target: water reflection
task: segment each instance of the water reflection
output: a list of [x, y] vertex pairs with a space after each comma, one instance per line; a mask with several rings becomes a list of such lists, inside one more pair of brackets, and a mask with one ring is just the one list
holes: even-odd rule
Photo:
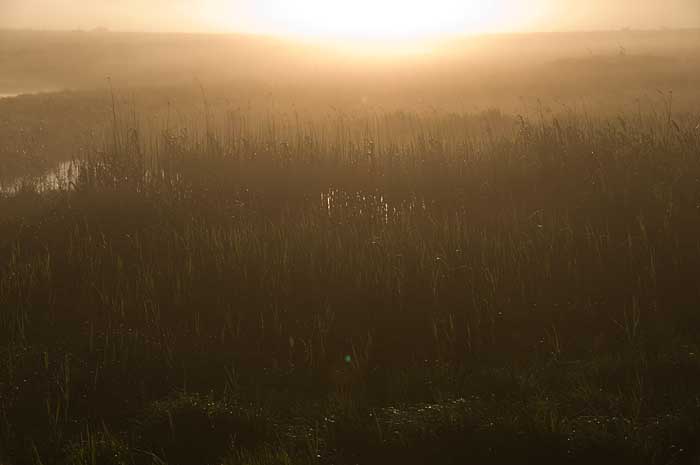
[[356, 192], [350, 192], [339, 189], [331, 189], [320, 195], [322, 208], [326, 211], [328, 217], [332, 217], [342, 215], [370, 215], [380, 219], [387, 223], [393, 218], [398, 217], [403, 212], [426, 211], [427, 207], [425, 200], [417, 197], [392, 201], [384, 195]]
[[[407, 212], [428, 211], [428, 205], [425, 199], [415, 195], [390, 198], [383, 194], [362, 192], [331, 188], [320, 194], [320, 205], [322, 209], [329, 218], [341, 219], [349, 217], [368, 216], [387, 223], [400, 217]], [[0, 180], [0, 194], [14, 195], [26, 190], [31, 192], [68, 191], [75, 189], [80, 173], [81, 162], [73, 160], [63, 162], [46, 174], [38, 176], [25, 176], [4, 184]], [[181, 180], [181, 174], [169, 174], [164, 170], [159, 170], [156, 174], [149, 170], [145, 171], [145, 181], [159, 180], [178, 184]]]
[[48, 93], [58, 92], [58, 89], [50, 88], [46, 88], [42, 89], [34, 89], [21, 92], [4, 92], [0, 91], [0, 99], [7, 99], [21, 96], [30, 95], [34, 95]]
[[45, 192], [55, 190], [69, 190], [73, 188], [78, 177], [78, 163], [75, 161], [66, 161], [61, 163], [55, 168], [46, 174], [38, 176], [24, 176], [8, 183], [4, 183], [0, 182], [0, 193], [9, 194], [16, 194], [24, 190], [29, 190], [37, 192]]

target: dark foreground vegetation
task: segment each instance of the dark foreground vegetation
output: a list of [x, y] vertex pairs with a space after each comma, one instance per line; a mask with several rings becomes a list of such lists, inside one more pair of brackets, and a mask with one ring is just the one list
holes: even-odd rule
[[[558, 63], [538, 92], [549, 92], [550, 102], [520, 101], [521, 111], [465, 111], [406, 104], [423, 84], [404, 81], [392, 104], [372, 106], [379, 97], [370, 90], [348, 87], [336, 102], [322, 89], [304, 90], [281, 103], [264, 84], [225, 104], [205, 84], [171, 99], [172, 89], [150, 87], [148, 98], [129, 91], [102, 91], [25, 97], [0, 102], [0, 221], [0, 461], [1, 465], [466, 464], [699, 464], [700, 455], [700, 119], [694, 86], [699, 76], [660, 61], [617, 55]], [[515, 76], [501, 76], [464, 89], [436, 86], [446, 97], [502, 92]], [[570, 104], [577, 92], [618, 96], [602, 109]], [[19, 174], [36, 174], [73, 156], [73, 162], [56, 177], [7, 183]], [[528, 89], [538, 74], [509, 85], [511, 98]], [[567, 91], [568, 102], [554, 103], [556, 90]], [[631, 105], [616, 107], [636, 85]], [[257, 108], [246, 99], [265, 100]]]
[[227, 131], [193, 133], [177, 127], [147, 139], [136, 129], [120, 125], [101, 151], [78, 161], [64, 189], [41, 193], [30, 185], [0, 198], [0, 342], [0, 439], [3, 461], [10, 464], [403, 463], [697, 463], [700, 452], [700, 313], [700, 134], [698, 114], [641, 114], [631, 118], [603, 119], [573, 114], [532, 120], [491, 112], [473, 115], [386, 114], [360, 119], [341, 116], [315, 125], [275, 116], [253, 128], [232, 117]]

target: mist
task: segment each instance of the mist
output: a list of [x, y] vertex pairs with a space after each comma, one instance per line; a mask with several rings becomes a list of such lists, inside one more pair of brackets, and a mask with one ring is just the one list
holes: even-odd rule
[[[246, 0], [129, 0], [117, 2], [106, 0], [3, 0], [0, 10], [0, 27], [61, 30], [88, 29], [103, 27], [115, 30], [189, 32], [242, 32], [277, 35], [290, 33], [289, 29], [281, 28], [275, 11], [294, 11], [292, 2], [279, 1], [257, 2]], [[502, 0], [491, 4], [498, 5], [503, 12], [500, 16], [510, 16], [509, 21], [496, 21], [483, 27], [480, 32], [555, 31], [571, 30], [691, 28], [700, 26], [700, 4], [695, 0], [673, 0], [665, 2], [650, 0], [594, 0], [583, 2], [576, 0], [537, 0], [529, 2]], [[462, 28], [457, 27], [448, 31], [453, 34], [467, 34], [471, 32], [466, 21]], [[303, 22], [306, 13], [302, 11], [297, 19]], [[372, 12], [369, 7], [365, 17], [371, 17]]]
[[353, 465], [503, 464], [574, 465], [700, 464], [700, 2], [691, 0], [0, 0], [0, 465]]

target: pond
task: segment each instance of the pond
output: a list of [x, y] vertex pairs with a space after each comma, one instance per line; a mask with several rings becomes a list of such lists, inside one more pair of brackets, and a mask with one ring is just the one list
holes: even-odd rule
[[33, 95], [45, 93], [59, 92], [58, 88], [39, 88], [37, 89], [27, 90], [19, 92], [15, 91], [12, 92], [0, 90], [0, 99], [7, 99], [22, 96], [29, 95]]
[[78, 173], [77, 162], [73, 161], [65, 161], [44, 175], [21, 177], [8, 183], [4, 183], [0, 182], [0, 193], [7, 194], [15, 194], [20, 192], [26, 187], [38, 192], [45, 192], [53, 190], [69, 190], [71, 186], [77, 179]]

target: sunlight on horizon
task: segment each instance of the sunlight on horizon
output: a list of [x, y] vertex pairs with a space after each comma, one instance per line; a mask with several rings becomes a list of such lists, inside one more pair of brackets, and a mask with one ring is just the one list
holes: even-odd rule
[[700, 28], [700, 9], [696, 0], [671, 0], [661, 3], [650, 0], [598, 0], [586, 2], [579, 0], [332, 0], [119, 0], [0, 0], [0, 29], [73, 30], [109, 29], [117, 31], [205, 33], [234, 33], [329, 41], [341, 40], [364, 44], [369, 48], [382, 41], [403, 41], [430, 40], [487, 33], [524, 33], [529, 32], [680, 28]]
[[[255, 4], [246, 12], [252, 17], [247, 27], [258, 33], [287, 37], [347, 41], [352, 41], [371, 47], [375, 41], [393, 45], [400, 41], [443, 38], [449, 36], [496, 32], [526, 26], [537, 14], [537, 8], [527, 8], [511, 0], [498, 0], [487, 2], [472, 0], [436, 0], [429, 2], [422, 0], [357, 0], [350, 2], [339, 0], [272, 0]], [[222, 9], [212, 8], [211, 15], [222, 28], [235, 28], [240, 22], [240, 11], [230, 5]]]

